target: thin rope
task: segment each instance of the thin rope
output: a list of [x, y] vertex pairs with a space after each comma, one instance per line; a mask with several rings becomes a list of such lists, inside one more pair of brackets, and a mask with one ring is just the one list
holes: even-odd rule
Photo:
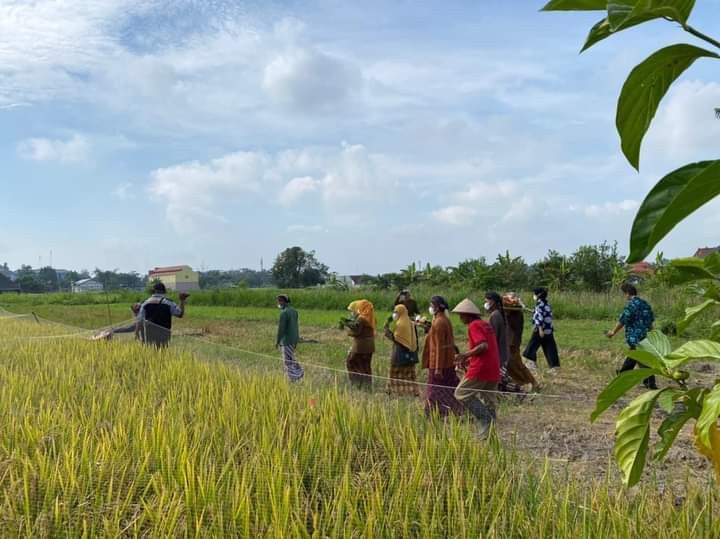
[[[539, 393], [524, 393], [496, 390], [477, 390], [478, 392], [535, 398], [539, 397], [573, 401], [588, 401], [593, 400], [584, 395], [578, 394], [562, 395]], [[246, 354], [271, 360], [275, 362], [284, 363], [283, 359], [263, 353], [244, 349], [237, 346], [219, 342], [215, 342], [202, 337], [186, 335], [182, 338], [197, 340], [211, 345], [220, 346]], [[17, 340], [47, 340], [78, 337], [84, 336], [88, 333], [98, 333], [113, 328], [105, 326], [94, 330], [84, 330], [80, 333], [52, 336], [40, 336], [14, 339]], [[348, 370], [302, 361], [301, 365], [333, 372], [344, 375], [348, 374]], [[433, 388], [446, 389], [454, 391], [456, 387], [409, 380], [402, 380], [404, 383]], [[379, 375], [358, 373], [359, 376], [388, 381], [400, 379]], [[145, 320], [145, 323], [161, 329], [168, 329]], [[64, 324], [58, 324], [70, 327], [81, 328]], [[121, 322], [112, 326], [125, 324]], [[328, 329], [323, 332], [333, 331]], [[134, 321], [132, 319], [126, 323]]]
[[[542, 397], [569, 400], [590, 400], [586, 396], [578, 394], [572, 395], [561, 395], [537, 393], [523, 393], [495, 390], [484, 390], [478, 390], [479, 392], [529, 397]], [[248, 355], [252, 355], [273, 360], [282, 363], [284, 360], [271, 355], [243, 349], [236, 346], [223, 343], [218, 343], [199, 337], [188, 336], [187, 338], [199, 340], [213, 345], [226, 347]], [[330, 371], [345, 375], [350, 371], [329, 366], [311, 363], [303, 361], [299, 361], [301, 365]], [[416, 381], [400, 380], [406, 383], [429, 387], [452, 390], [454, 391], [456, 387]], [[360, 376], [368, 378], [375, 378], [387, 381], [400, 379], [371, 374], [356, 373]]]

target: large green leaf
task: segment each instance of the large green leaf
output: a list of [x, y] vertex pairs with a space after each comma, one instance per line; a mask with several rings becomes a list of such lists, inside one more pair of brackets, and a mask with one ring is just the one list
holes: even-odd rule
[[630, 371], [626, 371], [618, 374], [597, 397], [596, 406], [590, 417], [592, 423], [605, 411], [632, 388], [641, 383], [644, 379], [653, 374], [662, 374], [658, 371], [653, 369], [637, 369]]
[[717, 342], [720, 341], [720, 320], [719, 320], [712, 324], [711, 328], [711, 332], [710, 339]]
[[[633, 11], [635, 2], [634, 0], [609, 0], [607, 4], [608, 20], [611, 32], [616, 32], [640, 23], [635, 23], [632, 20]], [[639, 22], [644, 22], [653, 18], [651, 15], [645, 15], [643, 20]]]
[[709, 299], [700, 304], [692, 307], [686, 308], [685, 313], [685, 317], [681, 320], [677, 322], [677, 329], [678, 333], [683, 333], [692, 322], [696, 318], [709, 308], [720, 305], [720, 302], [712, 299]]
[[629, 264], [643, 260], [655, 246], [662, 239], [682, 220], [697, 209], [720, 194], [720, 160], [695, 163], [685, 166], [672, 172], [659, 181], [646, 197], [638, 211], [633, 224], [630, 242]]
[[704, 267], [708, 272], [713, 274], [720, 275], [720, 253], [712, 253], [703, 259]]
[[656, 112], [660, 102], [673, 82], [697, 59], [703, 57], [720, 58], [717, 54], [702, 48], [687, 44], [675, 44], [657, 51], [633, 69], [623, 86], [617, 107], [616, 124], [622, 143], [622, 149], [628, 160], [635, 168], [639, 170], [639, 155], [642, 140]]
[[666, 419], [662, 423], [658, 430], [658, 434], [661, 439], [655, 447], [654, 459], [659, 460], [663, 459], [674, 442], [678, 434], [687, 421], [692, 418], [697, 416], [697, 411], [688, 405], [683, 407], [674, 409]]
[[631, 402], [620, 414], [616, 423], [615, 440], [615, 454], [618, 465], [624, 475], [624, 482], [629, 486], [636, 484], [640, 478], [646, 462], [649, 438], [650, 419], [654, 404], [660, 393], [665, 389], [646, 392]]
[[659, 358], [654, 354], [645, 350], [639, 349], [629, 350], [625, 352], [627, 356], [637, 361], [643, 365], [660, 373], [665, 373], [667, 369], [665, 365], [664, 360]]
[[542, 9], [542, 11], [598, 11], [605, 10], [607, 5], [607, 0], [550, 0]]
[[644, 16], [651, 16], [654, 18], [667, 18], [685, 25], [695, 5], [695, 0], [640, 0], [632, 2], [635, 4], [628, 18]]
[[662, 393], [658, 396], [657, 402], [661, 409], [670, 414], [673, 411], [675, 403], [674, 401], [680, 396], [686, 393], [686, 390], [670, 389]]
[[644, 340], [639, 343], [639, 348], [650, 353], [657, 358], [662, 360], [666, 356], [672, 352], [672, 345], [668, 337], [663, 332], [656, 330], [654, 330], [649, 332]]
[[682, 23], [686, 22], [694, 6], [694, 0], [612, 0], [607, 2], [608, 16], [597, 23], [591, 29], [581, 52], [586, 50], [596, 43], [615, 33], [657, 18], [667, 18]]
[[709, 360], [720, 361], [720, 343], [710, 340], [694, 340], [684, 344], [667, 356], [666, 360], [669, 367], [674, 369], [690, 361], [697, 360]]
[[710, 392], [706, 394], [704, 399], [701, 413], [697, 421], [696, 430], [699, 435], [700, 442], [708, 448], [711, 448], [710, 437], [710, 427], [715, 424], [720, 416], [720, 384], [717, 384]]

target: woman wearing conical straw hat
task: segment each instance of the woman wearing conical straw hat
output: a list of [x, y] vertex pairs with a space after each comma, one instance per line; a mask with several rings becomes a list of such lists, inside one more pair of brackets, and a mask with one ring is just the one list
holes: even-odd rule
[[496, 419], [496, 407], [498, 384], [501, 380], [500, 357], [495, 332], [489, 323], [481, 319], [481, 311], [471, 300], [465, 299], [454, 308], [453, 312], [459, 315], [462, 322], [468, 329], [468, 351], [456, 354], [456, 364], [464, 373], [463, 377], [456, 389], [454, 395], [480, 422], [481, 430], [481, 436], [487, 436]]

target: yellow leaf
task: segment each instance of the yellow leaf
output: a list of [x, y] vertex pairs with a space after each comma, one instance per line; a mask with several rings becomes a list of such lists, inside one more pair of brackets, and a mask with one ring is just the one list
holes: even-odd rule
[[699, 452], [713, 463], [713, 465], [717, 481], [720, 483], [720, 430], [717, 423], [710, 427], [710, 447], [706, 446], [701, 442], [696, 429], [695, 434], [695, 445]]

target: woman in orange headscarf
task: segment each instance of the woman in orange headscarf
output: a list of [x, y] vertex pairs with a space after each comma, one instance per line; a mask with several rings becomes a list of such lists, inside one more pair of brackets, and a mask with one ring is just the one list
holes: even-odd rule
[[375, 351], [375, 335], [376, 323], [373, 303], [366, 300], [360, 300], [351, 303], [347, 308], [352, 314], [352, 318], [344, 324], [353, 340], [353, 344], [346, 360], [346, 365], [349, 375], [350, 382], [361, 388], [371, 388], [372, 384], [372, 357]]
[[399, 304], [394, 307], [392, 318], [394, 322], [394, 330], [390, 329], [389, 323], [385, 325], [385, 336], [393, 342], [388, 389], [388, 394], [400, 396], [420, 396], [416, 380], [416, 370], [415, 366], [418, 362], [418, 340], [416, 330], [408, 314], [408, 310], [405, 305]]

